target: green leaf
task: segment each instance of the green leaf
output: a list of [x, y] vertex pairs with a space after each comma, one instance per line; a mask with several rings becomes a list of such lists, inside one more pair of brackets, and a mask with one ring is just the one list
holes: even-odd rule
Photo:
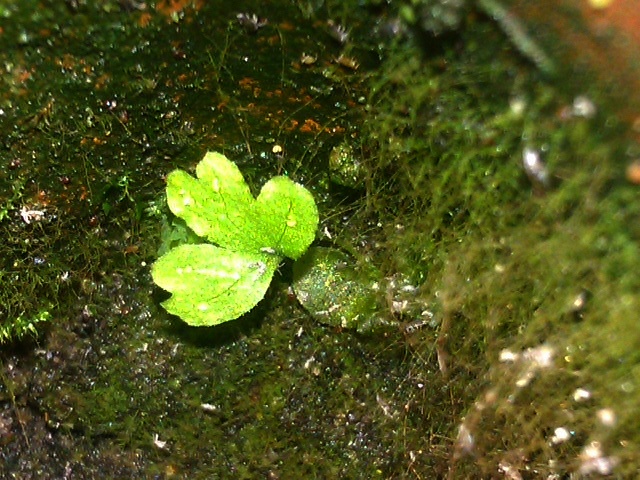
[[318, 223], [318, 211], [313, 197], [309, 191], [300, 185], [283, 176], [278, 176], [269, 180], [262, 188], [253, 211], [255, 212], [253, 220], [256, 229], [260, 230], [262, 243], [273, 249], [279, 254], [293, 259], [297, 259], [302, 256], [314, 239]]
[[318, 211], [312, 195], [307, 189], [285, 177], [274, 177], [264, 185], [257, 199], [253, 198], [248, 186], [236, 165], [221, 154], [208, 152], [196, 168], [197, 180], [179, 169], [170, 173], [167, 179], [167, 201], [174, 214], [182, 218], [195, 233], [220, 246], [239, 252], [265, 252], [297, 259], [303, 254], [314, 239], [318, 223]]
[[237, 252], [207, 244], [185, 244], [171, 250], [155, 262], [152, 269], [152, 276], [155, 283], [173, 294], [170, 298], [161, 304], [169, 313], [179, 316], [187, 323], [193, 326], [209, 326], [232, 320], [249, 311], [263, 298], [281, 258], [275, 255], [257, 252]]
[[222, 247], [240, 251], [246, 251], [244, 238], [248, 233], [243, 227], [248, 210], [255, 201], [237, 166], [221, 154], [209, 152], [198, 165], [196, 171], [198, 180], [181, 170], [175, 170], [167, 176], [167, 201], [170, 208], [175, 215], [183, 219], [196, 234]]
[[209, 152], [196, 167], [197, 179], [180, 170], [172, 171], [167, 178], [167, 201], [174, 214], [180, 218], [199, 236], [218, 245], [202, 244], [185, 244], [170, 250], [153, 265], [152, 275], [156, 284], [174, 294], [161, 305], [193, 326], [215, 325], [238, 317], [253, 308], [263, 297], [274, 273], [283, 256], [297, 259], [305, 252], [314, 239], [318, 223], [318, 211], [311, 193], [286, 177], [275, 177], [264, 185], [257, 199], [255, 199], [237, 166], [221, 154]]

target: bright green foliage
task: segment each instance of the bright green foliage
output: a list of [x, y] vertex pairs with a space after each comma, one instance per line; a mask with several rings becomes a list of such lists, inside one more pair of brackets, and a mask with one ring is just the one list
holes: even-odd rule
[[167, 201], [172, 212], [183, 220], [198, 235], [215, 244], [182, 245], [169, 251], [156, 262], [152, 270], [154, 282], [174, 295], [162, 304], [171, 313], [177, 315], [192, 326], [210, 326], [234, 319], [247, 312], [263, 298], [276, 268], [283, 257], [298, 258], [304, 253], [315, 237], [318, 221], [318, 212], [312, 195], [303, 187], [284, 177], [275, 177], [264, 185], [257, 199], [254, 199], [237, 166], [221, 154], [208, 152], [196, 168], [197, 179], [179, 170], [170, 173], [167, 179]]
[[192, 326], [203, 326], [217, 324], [237, 317], [247, 312], [263, 298], [281, 258], [274, 255], [256, 253], [236, 252], [207, 244], [192, 245], [184, 244], [172, 250], [157, 261], [154, 267], [154, 279], [159, 286], [173, 293], [172, 297], [163, 303], [164, 308], [172, 314], [179, 316]]
[[295, 259], [299, 258], [314, 239], [318, 221], [318, 214], [314, 199], [308, 190], [285, 177], [275, 177], [264, 185], [257, 199], [253, 197], [237, 166], [218, 153], [209, 152], [197, 166], [195, 179], [183, 171], [176, 170], [167, 177], [167, 200], [172, 212], [183, 219], [196, 234], [224, 248], [242, 252], [274, 251], [280, 255]]

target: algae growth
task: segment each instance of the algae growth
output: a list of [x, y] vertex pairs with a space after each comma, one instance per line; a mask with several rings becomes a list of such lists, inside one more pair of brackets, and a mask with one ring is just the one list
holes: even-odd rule
[[[636, 314], [638, 310], [637, 191], [625, 182], [621, 159], [637, 150], [596, 97], [599, 113], [590, 118], [573, 114], [571, 89], [550, 81], [513, 47], [498, 26], [475, 10], [465, 10], [456, 29], [435, 37], [395, 22], [398, 12], [379, 4], [362, 7], [353, 2], [301, 2], [272, 9], [250, 1], [242, 8], [262, 26], [248, 29], [227, 2], [143, 5], [138, 2], [74, 2], [52, 6], [26, 1], [1, 10], [8, 22], [2, 33], [4, 157], [2, 215], [4, 271], [16, 279], [1, 288], [30, 319], [44, 309], [53, 316], [37, 340], [5, 348], [2, 353], [1, 474], [44, 477], [177, 478], [486, 478], [498, 471], [512, 476], [599, 475], [597, 468], [611, 468], [619, 478], [633, 478], [638, 466]], [[149, 274], [163, 222], [170, 223], [163, 199], [164, 175], [176, 168], [189, 170], [208, 148], [222, 151], [236, 159], [253, 192], [274, 175], [285, 174], [311, 188], [320, 208], [322, 244], [338, 244], [378, 270], [408, 298], [383, 288], [374, 303], [396, 328], [369, 338], [314, 322], [287, 291], [292, 274], [285, 264], [262, 303], [239, 321], [214, 328], [190, 329], [163, 313]], [[358, 182], [336, 183], [328, 172], [330, 149], [345, 143], [357, 161]], [[552, 179], [548, 190], [535, 191], [520, 163], [524, 148], [538, 150]], [[403, 308], [404, 300], [431, 313]]]

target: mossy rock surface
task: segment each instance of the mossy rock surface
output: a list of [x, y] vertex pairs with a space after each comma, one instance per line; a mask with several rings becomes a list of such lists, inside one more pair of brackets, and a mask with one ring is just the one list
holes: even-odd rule
[[[436, 36], [395, 21], [400, 3], [345, 1], [280, 3], [248, 2], [242, 9], [270, 22], [253, 32], [237, 22], [237, 6], [228, 2], [145, 2], [75, 2], [24, 1], [3, 5], [1, 123], [4, 148], [0, 185], [0, 228], [2, 232], [1, 322], [21, 320], [24, 327], [48, 311], [50, 320], [36, 324], [37, 340], [3, 346], [0, 427], [0, 477], [166, 478], [490, 478], [500, 468], [548, 477], [586, 475], [589, 465], [611, 465], [617, 478], [634, 478], [640, 462], [637, 313], [640, 309], [638, 191], [624, 179], [625, 164], [640, 151], [599, 95], [596, 83], [572, 90], [569, 78], [548, 81], [487, 17], [475, 11], [462, 14], [457, 28]], [[148, 268], [157, 257], [160, 231], [175, 222], [165, 207], [165, 174], [177, 168], [191, 172], [208, 149], [233, 157], [255, 196], [271, 176], [284, 175], [312, 190], [320, 215], [319, 240], [348, 250], [348, 267], [361, 268], [352, 258], [366, 258], [384, 281], [405, 277], [417, 304], [434, 313], [428, 322], [411, 309], [395, 311], [395, 295], [374, 301], [365, 287], [379, 277], [367, 268], [344, 277], [330, 269], [367, 311], [388, 313], [400, 327], [367, 335], [314, 320], [287, 291], [292, 279], [290, 263], [281, 267], [263, 302], [242, 319], [213, 328], [190, 329], [158, 307], [167, 298], [153, 286]], [[329, 176], [329, 151], [346, 141], [366, 171], [359, 188], [339, 186]], [[521, 165], [524, 148], [539, 150], [551, 177], [550, 188], [535, 192]], [[591, 119], [571, 114], [575, 94], [588, 95], [599, 108]], [[334, 61], [343, 53], [361, 65], [354, 71]], [[324, 290], [329, 305], [336, 304], [340, 288]], [[345, 45], [335, 40], [336, 23], [349, 35]], [[303, 52], [319, 58], [313, 65], [300, 64]], [[561, 443], [560, 426], [574, 433]], [[576, 299], [585, 291], [587, 302], [576, 309]], [[189, 236], [176, 231], [176, 243]]]

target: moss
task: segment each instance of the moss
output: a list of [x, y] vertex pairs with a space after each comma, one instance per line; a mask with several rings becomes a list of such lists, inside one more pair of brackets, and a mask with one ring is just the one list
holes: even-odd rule
[[[501, 34], [476, 23], [470, 35], [483, 31], [481, 45], [462, 32], [463, 53], [446, 53], [441, 57], [421, 59], [418, 50], [403, 50], [390, 57], [372, 94], [372, 120], [366, 123], [368, 137], [378, 143], [372, 150], [374, 168], [362, 219], [374, 215], [381, 227], [375, 242], [382, 245], [378, 259], [389, 272], [404, 271], [422, 285], [420, 292], [438, 314], [440, 332], [426, 337], [415, 353], [422, 358], [436, 353], [450, 371], [452, 386], [476, 378], [462, 397], [468, 401], [473, 389], [478, 400], [475, 407], [468, 403], [464, 425], [474, 438], [473, 448], [458, 442], [453, 449], [465, 459], [457, 463], [457, 475], [490, 474], [501, 464], [520, 470], [526, 464], [545, 474], [589, 469], [584, 452], [594, 441], [603, 445], [603, 462], [628, 461], [617, 469], [623, 476], [635, 470], [638, 439], [629, 427], [634, 422], [622, 412], [638, 410], [638, 397], [624, 388], [632, 388], [635, 356], [632, 344], [637, 341], [627, 308], [637, 308], [633, 293], [637, 288], [637, 233], [626, 213], [638, 209], [632, 186], [625, 183], [616, 159], [623, 159], [626, 146], [615, 141], [620, 130], [614, 125], [605, 126], [605, 115], [589, 120], [558, 115], [572, 100], [525, 68], [513, 53], [500, 47]], [[545, 151], [544, 160], [554, 177], [554, 186], [537, 196], [521, 170], [521, 150], [531, 146]], [[555, 353], [553, 367], [538, 370], [521, 359], [513, 365], [498, 361], [502, 351], [520, 352], [546, 344]], [[453, 408], [448, 413], [438, 412], [444, 431], [455, 438], [459, 421]], [[573, 434], [568, 444], [553, 445], [551, 433], [561, 425], [569, 425]], [[615, 425], [599, 424], [598, 410], [612, 407], [618, 416]], [[594, 400], [586, 406], [571, 399], [577, 388], [589, 389]], [[583, 292], [591, 292], [586, 310], [575, 313], [571, 304]], [[517, 387], [529, 367], [535, 380]], [[525, 102], [522, 115], [513, 109], [514, 102]], [[477, 461], [464, 456], [465, 448], [472, 448]], [[436, 337], [441, 339], [444, 351], [433, 347]]]

